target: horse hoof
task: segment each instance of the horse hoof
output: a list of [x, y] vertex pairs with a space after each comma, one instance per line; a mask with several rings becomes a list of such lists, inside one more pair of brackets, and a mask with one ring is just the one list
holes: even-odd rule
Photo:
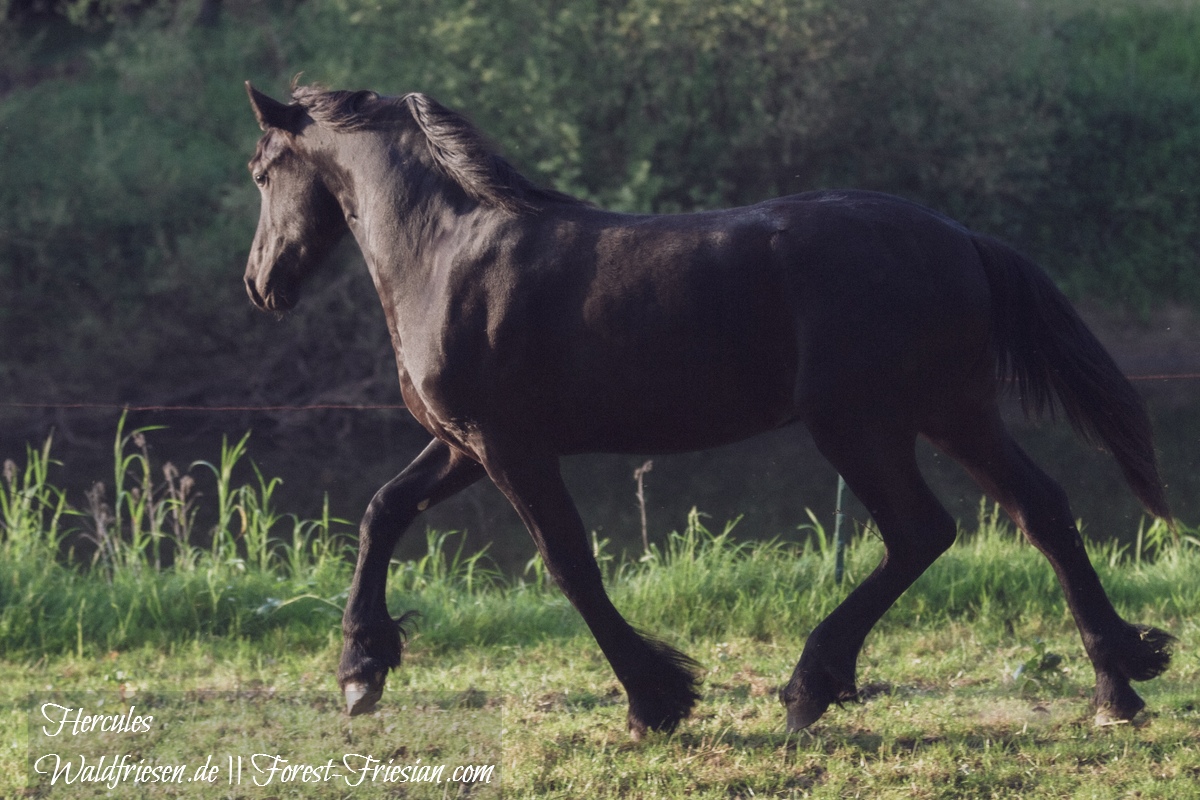
[[1108, 703], [1097, 705], [1094, 720], [1095, 727], [1107, 727], [1132, 723], [1135, 718], [1145, 705], [1141, 698], [1134, 695], [1135, 702], [1127, 703], [1124, 708], [1118, 707]]
[[1127, 681], [1113, 678], [1106, 674], [1098, 674], [1096, 692], [1092, 702], [1095, 712], [1094, 722], [1097, 727], [1105, 727], [1129, 723], [1145, 708], [1145, 702], [1129, 685]]
[[839, 691], [837, 680], [827, 673], [815, 672], [807, 672], [793, 677], [792, 681], [779, 690], [779, 699], [786, 709], [787, 719], [787, 729], [789, 733], [796, 733], [810, 726], [822, 717], [832, 703], [855, 699], [857, 695], [852, 682], [842, 684]]
[[802, 703], [787, 705], [787, 729], [789, 733], [796, 733], [808, 727], [821, 718], [829, 706], [818, 702]]
[[351, 717], [371, 712], [382, 697], [382, 682], [372, 685], [356, 681], [345, 684], [343, 691], [347, 714]]
[[1102, 709], [1096, 712], [1094, 719], [1094, 727], [1106, 727], [1129, 724], [1131, 723], [1131, 719], [1124, 718], [1113, 713], [1107, 709]]

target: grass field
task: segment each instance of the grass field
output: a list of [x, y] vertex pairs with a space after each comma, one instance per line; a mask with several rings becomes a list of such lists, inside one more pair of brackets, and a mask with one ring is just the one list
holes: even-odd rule
[[[677, 732], [632, 743], [624, 730], [625, 696], [586, 630], [535, 562], [523, 576], [500, 576], [482, 556], [463, 556], [453, 535], [429, 534], [426, 557], [392, 566], [391, 610], [419, 609], [421, 625], [375, 716], [350, 720], [340, 714], [333, 672], [340, 646], [339, 607], [350, 575], [337, 520], [294, 521], [270, 510], [270, 481], [257, 475], [247, 486], [231, 486], [236, 444], [214, 462], [218, 527], [208, 539], [173, 529], [173, 494], [146, 477], [135, 432], [117, 437], [115, 487], [89, 511], [74, 512], [50, 483], [48, 452], [30, 451], [27, 464], [6, 469], [0, 551], [0, 796], [327, 797], [996, 797], [1049, 798], [1200, 797], [1200, 541], [1186, 525], [1176, 537], [1160, 524], [1143, 530], [1134, 547], [1094, 546], [1092, 556], [1117, 607], [1132, 620], [1164, 627], [1180, 639], [1167, 675], [1139, 686], [1149, 708], [1133, 725], [1095, 728], [1088, 705], [1093, 676], [1048, 565], [991, 511], [902, 598], [868, 640], [858, 667], [862, 703], [834, 709], [804, 733], [788, 735], [775, 691], [789, 676], [807, 633], [878, 560], [882, 549], [869, 532], [850, 542], [847, 583], [835, 585], [831, 542], [815, 523], [807, 546], [739, 542], [728, 532], [712, 533], [701, 515], [640, 558], [615, 557], [596, 541], [615, 602], [635, 624], [662, 636], [698, 659], [706, 670], [701, 704]], [[395, 762], [494, 761], [499, 784], [385, 785], [188, 783], [142, 787], [34, 786], [29, 758], [48, 747], [31, 721], [40, 703], [52, 701], [111, 714], [134, 705], [161, 717], [155, 740], [107, 739], [100, 750], [155, 762], [198, 764], [261, 752], [283, 753], [292, 763], [325, 763], [349, 753], [373, 753]], [[72, 526], [105, 543], [86, 569], [65, 562]]]

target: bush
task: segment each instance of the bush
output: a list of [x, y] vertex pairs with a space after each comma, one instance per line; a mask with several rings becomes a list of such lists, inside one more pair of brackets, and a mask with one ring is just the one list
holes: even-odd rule
[[[2, 29], [2, 67], [13, 77], [0, 101], [0, 281], [7, 300], [0, 307], [0, 388], [17, 399], [215, 403], [395, 400], [394, 372], [379, 307], [355, 253], [345, 252], [286, 320], [270, 326], [243, 299], [240, 274], [257, 215], [255, 193], [243, 170], [257, 135], [240, 86], [247, 76], [277, 96], [302, 69], [306, 80], [393, 93], [421, 89], [470, 114], [530, 176], [608, 206], [632, 211], [684, 211], [750, 202], [814, 187], [851, 186], [895, 192], [941, 209], [979, 229], [1008, 238], [1044, 262], [1071, 292], [1144, 306], [1159, 298], [1200, 300], [1197, 274], [1200, 110], [1197, 98], [1199, 12], [1187, 5], [1146, 7], [1120, 1], [1106, 12], [983, 0], [624, 0], [500, 0], [340, 0], [336, 2], [228, 4], [217, 27], [196, 26], [197, 4], [69, 3], [50, 6], [89, 20], [88, 33], [64, 38], [62, 21], [26, 16]], [[48, 418], [23, 413], [6, 428], [20, 439], [41, 435]]]
[[1074, 294], [1118, 299], [1141, 310], [1168, 297], [1195, 304], [1200, 298], [1200, 270], [1196, 270], [1200, 244], [1200, 65], [1200, 9], [1192, 5], [1165, 7], [1130, 5], [1113, 12], [1089, 11], [1066, 20], [1057, 31], [1072, 57], [1066, 62], [1066, 85], [1061, 103], [1063, 119], [1052, 150], [1048, 184], [1036, 241], [1056, 273]]

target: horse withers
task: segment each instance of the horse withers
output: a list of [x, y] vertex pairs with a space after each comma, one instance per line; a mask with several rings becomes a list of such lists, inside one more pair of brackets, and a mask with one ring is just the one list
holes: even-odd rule
[[263, 135], [249, 167], [263, 200], [244, 283], [259, 308], [281, 312], [296, 303], [302, 282], [347, 231], [355, 237], [378, 292], [393, 342], [404, 403], [433, 439], [417, 458], [373, 497], [361, 524], [358, 558], [343, 620], [344, 646], [337, 674], [350, 714], [368, 712], [380, 699], [387, 671], [400, 665], [404, 631], [388, 612], [385, 587], [389, 559], [399, 538], [418, 513], [487, 476], [504, 493], [528, 528], [552, 577], [582, 616], [628, 695], [632, 735], [675, 728], [699, 699], [700, 668], [690, 657], [632, 627], [609, 601], [575, 506], [560, 476], [559, 457], [582, 452], [663, 453], [714, 447], [799, 421], [873, 516], [887, 551], [880, 565], [811, 634], [781, 697], [791, 731], [812, 725], [832, 703], [855, 697], [856, 660], [868, 632], [900, 595], [955, 540], [956, 524], [924, 482], [913, 451], [921, 436], [958, 461], [1007, 512], [1053, 566], [1096, 672], [1095, 704], [1098, 722], [1129, 720], [1145, 705], [1129, 683], [1155, 677], [1168, 666], [1171, 637], [1161, 630], [1127, 623], [1115, 611], [1090, 564], [1065, 494], [1020, 448], [1003, 425], [996, 400], [1002, 388], [1014, 386], [1030, 414], [1061, 408], [1083, 436], [1110, 449], [1135, 495], [1151, 513], [1170, 520], [1143, 402], [1061, 293], [1038, 267], [1006, 246], [909, 201], [870, 192], [814, 191], [730, 210], [674, 215], [612, 213], [532, 183], [497, 154], [465, 119], [420, 93], [397, 97], [296, 86], [287, 105], [246, 86]]

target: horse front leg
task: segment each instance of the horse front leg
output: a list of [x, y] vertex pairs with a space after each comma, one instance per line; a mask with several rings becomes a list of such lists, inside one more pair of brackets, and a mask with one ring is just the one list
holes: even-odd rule
[[439, 440], [434, 440], [405, 470], [379, 490], [370, 503], [360, 526], [358, 558], [343, 619], [344, 644], [337, 675], [348, 713], [354, 715], [370, 712], [380, 699], [388, 670], [400, 665], [404, 634], [401, 624], [407, 615], [394, 619], [389, 615], [386, 599], [386, 581], [389, 562], [399, 538], [418, 513], [455, 494], [481, 478], [486, 473], [480, 464]]
[[557, 456], [525, 452], [490, 454], [483, 459], [490, 477], [511, 502], [531, 534], [551, 576], [583, 618], [627, 693], [629, 704], [627, 722], [632, 738], [639, 740], [647, 730], [671, 731], [687, 716], [698, 699], [699, 665], [687, 656], [660, 641], [640, 634], [625, 620], [611, 602], [603, 586], [601, 573], [586, 537], [584, 526], [561, 478]]

